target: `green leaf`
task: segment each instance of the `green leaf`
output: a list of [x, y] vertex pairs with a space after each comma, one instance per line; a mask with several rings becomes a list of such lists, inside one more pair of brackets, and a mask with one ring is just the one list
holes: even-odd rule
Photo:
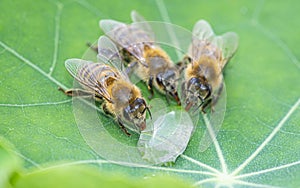
[[[25, 159], [27, 168], [44, 168], [45, 163], [64, 160], [72, 160], [84, 163], [94, 163], [97, 168], [139, 177], [148, 177], [158, 173], [175, 174], [204, 186], [225, 185], [256, 187], [280, 186], [289, 187], [300, 187], [300, 164], [300, 131], [299, 126], [300, 118], [299, 55], [299, 37], [298, 2], [294, 0], [278, 2], [260, 1], [191, 1], [187, 2], [175, 1], [131, 1], [124, 4], [117, 1], [93, 1], [87, 0], [67, 1], [17, 1], [1, 0], [0, 5], [0, 60], [1, 64], [0, 83], [0, 117], [1, 121], [0, 135], [12, 142], [17, 148], [16, 153]], [[84, 43], [96, 41], [101, 34], [98, 24], [99, 19], [114, 19], [124, 22], [130, 22], [130, 13], [134, 8], [148, 20], [170, 20], [175, 24], [191, 29], [198, 19], [205, 19], [212, 25], [217, 35], [231, 30], [239, 34], [240, 42], [237, 53], [225, 68], [225, 81], [227, 88], [227, 109], [224, 121], [215, 143], [203, 153], [198, 152], [199, 141], [205, 129], [204, 123], [200, 123], [185, 152], [172, 167], [163, 167], [120, 163], [103, 159], [86, 144], [79, 131], [74, 118], [71, 99], [58, 92], [56, 87], [71, 88], [73, 80], [64, 67], [64, 61], [68, 58], [81, 58], [87, 48]], [[114, 137], [132, 145], [137, 142], [137, 136], [128, 139], [110, 119], [106, 117], [105, 126]], [[147, 94], [146, 86], [141, 85], [142, 90]], [[178, 61], [174, 55], [174, 61]]]
[[21, 167], [21, 160], [10, 151], [13, 148], [9, 142], [1, 137], [0, 138], [0, 187], [11, 187], [11, 179], [17, 174]]
[[89, 188], [102, 186], [101, 187], [152, 187], [162, 186], [187, 188], [192, 186], [188, 182], [184, 181], [180, 178], [175, 178], [168, 175], [160, 174], [156, 176], [143, 179], [132, 178], [118, 173], [109, 173], [87, 165], [79, 165], [75, 163], [72, 166], [65, 163], [47, 165], [42, 169], [34, 169], [26, 172], [21, 170], [22, 160], [11, 151], [16, 149], [8, 141], [0, 137], [0, 186], [3, 188], [9, 188], [13, 187], [17, 188], [40, 187], [61, 187], [65, 188], [84, 187]]
[[104, 188], [115, 187], [134, 188], [141, 187], [153, 188], [159, 186], [164, 186], [180, 188], [187, 188], [192, 186], [183, 181], [178, 179], [172, 178], [169, 176], [162, 176], [154, 177], [143, 180], [138, 180], [131, 178], [125, 176], [117, 173], [107, 173], [98, 171], [97, 169], [85, 166], [66, 166], [63, 165], [55, 167], [55, 166], [49, 167], [49, 169], [40, 170], [36, 170], [32, 172], [26, 174], [21, 177], [14, 182], [14, 188], [26, 188], [30, 187], [32, 188], [36, 187], [51, 188], [55, 187], [60, 188], [76, 188], [74, 187], [82, 188], [80, 187], [91, 188], [102, 187]]

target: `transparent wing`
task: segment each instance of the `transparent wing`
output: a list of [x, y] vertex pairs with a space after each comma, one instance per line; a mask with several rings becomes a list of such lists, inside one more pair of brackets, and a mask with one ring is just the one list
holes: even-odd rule
[[[82, 72], [87, 72], [88, 70], [89, 65], [91, 65], [94, 63], [92, 62], [80, 59], [69, 59], [65, 61], [65, 66], [68, 72], [78, 81], [85, 86], [90, 87], [88, 88], [92, 89], [95, 87], [96, 83], [94, 83], [93, 79], [88, 80], [90, 79], [83, 78]], [[96, 77], [97, 76], [92, 73], [91, 74], [92, 77]]]
[[220, 55], [215, 53], [219, 53], [218, 52], [217, 46], [213, 45], [212, 43], [213, 39], [214, 41], [215, 35], [209, 23], [204, 20], [199, 20], [195, 25], [192, 32], [193, 36], [192, 38], [192, 42], [189, 49], [189, 56], [193, 58], [196, 62], [197, 61], [201, 58], [200, 57], [204, 55], [209, 56], [215, 58], [219, 58]]
[[206, 40], [211, 41], [215, 35], [210, 25], [207, 21], [203, 20], [199, 20], [195, 25], [192, 32], [193, 36], [196, 36], [198, 39], [202, 40]]
[[131, 13], [131, 18], [135, 26], [142, 29], [143, 30], [147, 32], [150, 37], [150, 38], [154, 40], [155, 38], [155, 36], [152, 28], [144, 18], [144, 17], [139, 14], [139, 13], [134, 10]]
[[[192, 47], [190, 47], [190, 54], [193, 58], [197, 59], [202, 55], [208, 55], [212, 56], [213, 55], [218, 59], [220, 59], [220, 66], [223, 68], [236, 51], [238, 46], [238, 37], [236, 33], [232, 32], [228, 32], [220, 36], [216, 36], [213, 31], [209, 23], [204, 20], [199, 20], [195, 25], [193, 31], [193, 36]], [[210, 50], [210, 53], [206, 53], [209, 52]]]
[[222, 55], [221, 51], [218, 46], [214, 45], [213, 43], [206, 40], [202, 40], [197, 38], [193, 38], [192, 43], [190, 46], [189, 51], [189, 56], [195, 61], [199, 61], [202, 56], [206, 56], [211, 58], [210, 59], [218, 60], [216, 61], [219, 62], [222, 60]]
[[207, 128], [203, 136], [200, 141], [200, 145], [199, 148], [201, 152], [204, 152], [211, 144], [211, 143], [216, 141], [216, 138], [218, 133], [221, 128], [225, 116], [226, 108], [226, 89], [224, 81], [221, 87], [220, 85], [219, 91], [218, 89], [217, 92], [213, 94], [211, 111], [209, 115], [204, 114], [203, 116], [206, 127]]
[[104, 30], [106, 35], [117, 44], [128, 51], [138, 59], [143, 62], [143, 55], [144, 47], [145, 45], [152, 46], [154, 42], [152, 38], [150, 33], [140, 28], [139, 26], [144, 23], [138, 23], [130, 25], [126, 25], [122, 23], [112, 20], [101, 20], [100, 23], [100, 27]]
[[137, 11], [133, 10], [131, 13], [131, 18], [133, 22], [145, 22], [146, 21], [143, 16], [140, 15]]
[[105, 82], [107, 78], [117, 79], [121, 79], [120, 78], [119, 74], [110, 67], [104, 64], [100, 63], [94, 63], [89, 61], [78, 59], [69, 59], [65, 61], [65, 66], [69, 73], [81, 84], [89, 89], [93, 91], [102, 97], [111, 102], [111, 97], [109, 93], [106, 88]]
[[[73, 111], [75, 120], [79, 130], [82, 137], [92, 150], [103, 159], [114, 161], [121, 162], [128, 164], [134, 164], [153, 165], [143, 160], [139, 151], [136, 146], [136, 140], [128, 138], [125, 134], [120, 134], [117, 138], [108, 131], [107, 132], [107, 127], [118, 127], [115, 125], [115, 121], [108, 121], [106, 116], [104, 112], [96, 106], [95, 101], [88, 98], [82, 99], [73, 96]], [[124, 144], [124, 140], [129, 141], [129, 143]], [[102, 114], [99, 116], [98, 110]]]
[[214, 43], [217, 47], [218, 46], [222, 53], [222, 59], [223, 59], [221, 63], [221, 67], [223, 68], [236, 51], [238, 46], [238, 36], [236, 33], [232, 32], [228, 32], [220, 36], [217, 36], [213, 41], [213, 45]]
[[124, 23], [113, 20], [108, 19], [106, 20], [100, 20], [99, 24], [101, 29], [105, 32], [103, 33], [108, 33], [112, 31], [117, 28], [124, 27], [126, 27], [126, 23], [125, 25]]
[[99, 60], [106, 64], [115, 68], [120, 72], [122, 77], [128, 81], [129, 81], [129, 79], [126, 73], [124, 72], [126, 72], [121, 56], [117, 47], [109, 38], [105, 36], [101, 36], [98, 40], [98, 54], [97, 56]]

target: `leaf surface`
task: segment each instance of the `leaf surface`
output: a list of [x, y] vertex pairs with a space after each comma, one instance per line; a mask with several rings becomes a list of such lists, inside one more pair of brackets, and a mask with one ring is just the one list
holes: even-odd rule
[[[45, 163], [64, 160], [83, 161], [96, 164], [98, 168], [113, 171], [123, 172], [132, 176], [150, 176], [157, 173], [174, 173], [192, 181], [197, 185], [212, 187], [216, 184], [240, 187], [269, 187], [273, 186], [300, 187], [300, 127], [300, 92], [299, 33], [300, 23], [297, 16], [299, 2], [292, 0], [285, 2], [253, 1], [191, 1], [187, 2], [175, 1], [131, 1], [124, 4], [112, 1], [90, 1], [86, 0], [70, 1], [11, 1], [5, 0], [0, 2], [0, 61], [1, 65], [0, 82], [0, 117], [1, 121], [0, 134], [16, 146], [15, 152], [25, 159], [27, 168], [38, 167], [42, 169]], [[130, 23], [130, 13], [134, 8], [148, 20], [170, 21], [191, 30], [198, 19], [205, 19], [211, 24], [217, 35], [232, 30], [239, 35], [240, 40], [237, 52], [224, 71], [227, 94], [227, 110], [223, 124], [216, 141], [209, 149], [202, 153], [198, 151], [199, 140], [205, 129], [205, 124], [200, 122], [195, 133], [186, 150], [172, 167], [162, 167], [119, 163], [103, 159], [85, 143], [77, 127], [72, 109], [72, 100], [57, 90], [58, 87], [71, 88], [73, 80], [64, 67], [64, 61], [69, 58], [81, 58], [87, 48], [84, 43], [96, 41], [102, 33], [97, 25], [100, 19], [113, 19]], [[104, 123], [110, 133], [118, 139], [130, 143], [137, 141], [137, 137], [127, 138], [108, 117]], [[147, 95], [147, 88], [141, 84], [142, 91]], [[172, 60], [177, 61], [175, 54]]]

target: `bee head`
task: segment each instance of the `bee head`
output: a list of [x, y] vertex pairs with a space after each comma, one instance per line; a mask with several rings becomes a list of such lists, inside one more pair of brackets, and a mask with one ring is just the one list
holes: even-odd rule
[[212, 90], [210, 84], [209, 84], [204, 80], [206, 79], [201, 79], [193, 77], [188, 81], [186, 91], [184, 92], [188, 93], [186, 95], [186, 110], [188, 111], [190, 107], [194, 105], [198, 99], [200, 99], [200, 103], [199, 108], [204, 102], [204, 101], [208, 99], [211, 95]]
[[164, 72], [158, 73], [156, 77], [156, 81], [159, 86], [163, 88], [163, 89], [166, 93], [174, 98], [180, 106], [180, 100], [178, 96], [177, 89], [178, 74], [176, 70], [174, 69], [168, 69]]
[[151, 117], [151, 113], [148, 106], [146, 104], [145, 100], [142, 98], [137, 98], [134, 100], [124, 109], [123, 114], [126, 120], [134, 124], [135, 127], [140, 131], [144, 130], [146, 127], [146, 109], [149, 113]]

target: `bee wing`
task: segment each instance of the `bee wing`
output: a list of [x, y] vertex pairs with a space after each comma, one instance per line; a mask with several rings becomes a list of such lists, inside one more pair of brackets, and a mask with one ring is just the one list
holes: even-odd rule
[[119, 76], [117, 72], [112, 69], [112, 68], [101, 63], [95, 63], [88, 61], [80, 59], [69, 59], [65, 61], [65, 66], [68, 71], [79, 83], [95, 92], [97, 94], [104, 98], [110, 102], [111, 102], [111, 97], [109, 93], [106, 88], [105, 81], [102, 74], [104, 74], [113, 79], [119, 79]]
[[215, 37], [215, 35], [209, 23], [204, 20], [199, 20], [195, 25], [192, 32], [193, 35], [192, 40], [192, 44], [190, 45], [189, 52], [190, 57], [192, 57], [195, 61], [199, 60], [202, 55], [211, 56], [219, 56], [214, 53], [211, 52], [217, 52], [217, 50], [216, 46], [212, 45], [211, 43]]
[[112, 20], [101, 20], [100, 23], [100, 27], [104, 30], [105, 34], [117, 44], [128, 51], [129, 52], [139, 60], [140, 60], [143, 65], [147, 66], [144, 62], [143, 54], [144, 48], [145, 45], [152, 46], [154, 42], [155, 41], [151, 38], [151, 34], [139, 27], [143, 23], [139, 23], [128, 25]]
[[[220, 65], [222, 69], [226, 64], [228, 60], [232, 57], [238, 46], [238, 37], [236, 33], [232, 32], [228, 32], [220, 36], [216, 36], [211, 27], [209, 23], [204, 20], [199, 20], [195, 25], [193, 31], [193, 36], [194, 36], [191, 49], [190, 50], [192, 57], [198, 60], [200, 56], [204, 54], [207, 55], [212, 55], [216, 56], [216, 58], [220, 59]], [[209, 51], [213, 52], [215, 53], [208, 53]]]
[[201, 152], [203, 152], [209, 147], [212, 142], [214, 142], [221, 127], [222, 126], [225, 115], [226, 109], [226, 89], [224, 81], [222, 84], [212, 96], [212, 105], [210, 113], [208, 119], [204, 120], [206, 124], [207, 128], [207, 129], [202, 138], [200, 141], [200, 145], [199, 148]]
[[140, 15], [137, 11], [133, 10], [131, 13], [131, 18], [133, 22], [145, 22], [146, 21], [143, 16]]
[[115, 68], [121, 73], [120, 75], [125, 79], [128, 81], [129, 81], [128, 74], [127, 76], [126, 71], [123, 63], [122, 62], [121, 56], [117, 47], [109, 38], [105, 36], [101, 36], [98, 40], [98, 54], [97, 56], [99, 60], [106, 64]]
[[140, 15], [137, 11], [133, 10], [131, 13], [131, 17], [132, 21], [136, 24], [132, 24], [142, 29], [147, 32], [150, 37], [150, 38], [154, 40], [155, 38], [155, 36], [153, 30], [149, 24], [147, 22], [144, 17]]
[[192, 34], [198, 38], [198, 39], [203, 40], [207, 40], [211, 41], [215, 35], [210, 25], [207, 21], [203, 20], [199, 20], [195, 25], [193, 29]]
[[219, 47], [222, 53], [222, 56], [223, 60], [221, 63], [221, 67], [224, 68], [224, 67], [228, 61], [233, 55], [237, 49], [238, 45], [238, 36], [236, 33], [232, 32], [228, 32], [224, 34], [215, 38], [213, 42], [215, 45]]
[[126, 23], [125, 25], [124, 23], [113, 20], [107, 19], [108, 20], [104, 19], [106, 20], [100, 20], [99, 24], [101, 29], [105, 32], [103, 33], [108, 33], [112, 31], [117, 28], [126, 27]]

